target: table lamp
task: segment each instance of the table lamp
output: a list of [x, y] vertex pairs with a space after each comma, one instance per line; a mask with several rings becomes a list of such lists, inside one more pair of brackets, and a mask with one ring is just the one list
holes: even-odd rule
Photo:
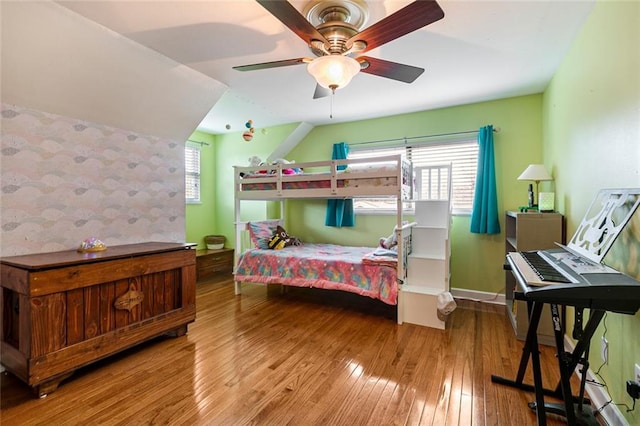
[[543, 164], [530, 164], [522, 173], [517, 179], [522, 180], [534, 181], [536, 185], [536, 192], [535, 190], [536, 199], [534, 199], [531, 207], [536, 206], [536, 200], [538, 197], [538, 186], [540, 181], [549, 181], [553, 179], [548, 173], [545, 168]]

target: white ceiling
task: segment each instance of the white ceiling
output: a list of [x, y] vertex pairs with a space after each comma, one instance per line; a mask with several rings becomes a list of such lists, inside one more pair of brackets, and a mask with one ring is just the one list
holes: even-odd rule
[[[412, 85], [363, 73], [357, 74], [348, 86], [337, 91], [331, 107], [331, 98], [312, 99], [316, 84], [303, 65], [244, 72], [233, 70], [232, 66], [311, 56], [305, 43], [255, 1], [58, 1], [64, 6], [102, 25], [228, 86], [226, 91], [198, 128], [215, 134], [245, 130], [245, 122], [251, 118], [256, 129], [280, 124], [302, 122], [318, 125], [385, 116], [542, 92], [551, 78], [594, 5], [595, 0], [552, 1], [483, 1], [438, 0], [446, 15], [443, 19], [368, 52], [370, 56], [424, 68], [424, 72]], [[408, 4], [409, 0], [368, 1], [369, 17], [367, 27]], [[301, 11], [308, 5], [307, 1], [293, 0], [292, 4]]]

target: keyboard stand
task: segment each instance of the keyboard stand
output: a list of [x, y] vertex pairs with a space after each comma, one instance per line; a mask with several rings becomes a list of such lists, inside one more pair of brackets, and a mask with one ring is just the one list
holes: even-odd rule
[[[564, 327], [560, 317], [559, 305], [550, 302], [560, 374], [560, 380], [554, 391], [543, 387], [537, 336], [537, 330], [541, 315], [544, 302], [526, 299], [529, 317], [529, 325], [517, 374], [515, 380], [510, 380], [499, 376], [491, 375], [492, 382], [535, 393], [535, 401], [529, 403], [529, 407], [536, 411], [538, 426], [546, 426], [546, 413], [559, 415], [565, 417], [568, 425], [598, 425], [588, 399], [584, 398], [586, 375], [588, 367], [588, 353], [590, 341], [604, 315], [605, 310], [591, 310], [587, 324], [576, 343], [573, 352], [569, 353], [564, 350]], [[570, 383], [571, 375], [578, 365], [582, 364], [582, 374], [579, 395], [573, 396]], [[530, 359], [531, 361], [534, 385], [522, 382]], [[544, 395], [562, 400], [563, 404], [545, 403]]]

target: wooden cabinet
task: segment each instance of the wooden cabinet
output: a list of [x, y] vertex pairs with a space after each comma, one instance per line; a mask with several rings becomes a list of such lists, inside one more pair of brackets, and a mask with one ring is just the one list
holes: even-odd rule
[[32, 387], [39, 397], [57, 389], [59, 383], [80, 367], [162, 334], [181, 335], [186, 333], [188, 323], [195, 321], [195, 251], [187, 244], [153, 242], [109, 247], [105, 252], [91, 253], [79, 253], [75, 250], [59, 252], [7, 257], [0, 259], [1, 292], [0, 297], [2, 324], [0, 335], [2, 362], [6, 369]]
[[[535, 250], [552, 248], [556, 247], [556, 243], [564, 243], [564, 226], [563, 215], [556, 213], [521, 213], [507, 210], [505, 218], [505, 254], [510, 252]], [[514, 299], [514, 290], [517, 282], [511, 271], [505, 271], [505, 287], [506, 313], [512, 324], [517, 338], [521, 340], [525, 340], [528, 324], [527, 303]], [[545, 305], [538, 329], [538, 342], [547, 345], [555, 345], [554, 337], [549, 307]]]
[[217, 250], [197, 250], [196, 254], [197, 274], [197, 280], [199, 281], [219, 276], [229, 275], [233, 272], [234, 260], [234, 249], [219, 249]]

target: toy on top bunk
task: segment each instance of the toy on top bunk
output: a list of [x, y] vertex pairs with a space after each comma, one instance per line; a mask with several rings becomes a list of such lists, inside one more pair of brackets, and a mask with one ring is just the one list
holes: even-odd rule
[[[265, 166], [290, 165], [295, 164], [295, 161], [289, 161], [285, 159], [275, 159], [269, 164], [262, 161], [260, 157], [256, 156], [252, 156], [248, 158], [250, 168], [251, 167]], [[264, 170], [259, 170], [248, 174], [246, 173], [240, 173], [241, 177], [248, 175], [262, 175], [275, 174], [275, 169], [266, 169]], [[295, 174], [302, 173], [302, 169], [295, 167], [287, 167], [282, 169], [282, 173], [285, 175], [291, 175]]]
[[252, 156], [248, 158], [249, 164], [249, 166], [254, 167], [262, 165], [264, 165], [260, 157], [256, 156]]
[[291, 175], [292, 174], [297, 174], [302, 173], [302, 169], [301, 168], [293, 167], [295, 163], [295, 161], [289, 161], [285, 159], [279, 158], [279, 159], [272, 160], [271, 165], [276, 165], [280, 164], [284, 166], [285, 165], [291, 165], [290, 167], [284, 168], [282, 169], [283, 174]]
[[278, 225], [276, 229], [268, 244], [269, 249], [279, 250], [289, 246], [298, 246], [302, 245], [302, 241], [298, 238], [293, 236], [288, 235], [284, 228]]

